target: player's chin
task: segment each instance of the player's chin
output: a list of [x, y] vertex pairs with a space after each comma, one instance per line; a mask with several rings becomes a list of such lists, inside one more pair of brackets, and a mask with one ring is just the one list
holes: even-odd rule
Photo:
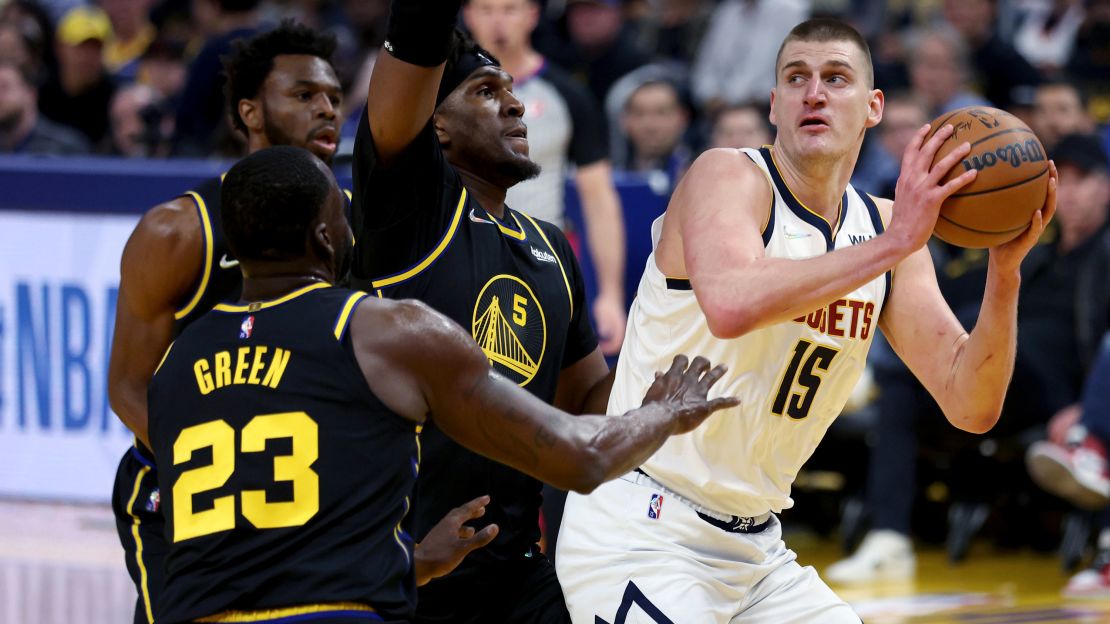
[[524, 155], [514, 153], [508, 158], [502, 162], [500, 167], [501, 171], [513, 184], [521, 182], [537, 177], [541, 170], [540, 165], [531, 160], [526, 154]]

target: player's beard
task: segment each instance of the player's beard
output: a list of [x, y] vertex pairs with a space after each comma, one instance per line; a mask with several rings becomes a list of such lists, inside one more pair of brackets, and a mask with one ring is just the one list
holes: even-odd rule
[[518, 155], [514, 158], [508, 159], [502, 162], [498, 168], [501, 174], [510, 180], [515, 184], [537, 177], [541, 171], [541, 166], [527, 157], [522, 155]]
[[[296, 138], [276, 124], [272, 123], [268, 116], [263, 115], [263, 132], [271, 146], [278, 146], [285, 145], [299, 147], [313, 151], [308, 147], [312, 139], [311, 135], [300, 138]], [[330, 165], [335, 152], [325, 158], [321, 158], [325, 164]]]

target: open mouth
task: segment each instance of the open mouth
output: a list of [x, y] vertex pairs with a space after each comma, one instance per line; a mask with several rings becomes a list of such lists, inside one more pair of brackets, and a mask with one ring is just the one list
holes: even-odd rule
[[335, 150], [337, 146], [338, 134], [336, 130], [332, 127], [326, 127], [315, 132], [312, 136], [312, 143], [324, 149], [331, 151]]
[[829, 125], [824, 118], [816, 116], [810, 116], [803, 119], [800, 124], [800, 127], [823, 127], [827, 128]]
[[527, 129], [525, 125], [521, 125], [506, 133], [505, 137], [514, 138], [527, 139]]

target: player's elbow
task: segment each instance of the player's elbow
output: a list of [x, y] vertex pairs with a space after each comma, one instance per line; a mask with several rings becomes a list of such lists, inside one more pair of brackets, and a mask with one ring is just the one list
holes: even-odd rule
[[997, 423], [1000, 417], [1000, 410], [986, 410], [978, 412], [971, 412], [956, 414], [948, 417], [950, 423], [956, 428], [969, 433], [976, 434], [984, 434], [990, 431]]
[[705, 302], [702, 306], [708, 329], [713, 336], [719, 339], [733, 339], [741, 336], [756, 328], [757, 317], [747, 307], [709, 302]]

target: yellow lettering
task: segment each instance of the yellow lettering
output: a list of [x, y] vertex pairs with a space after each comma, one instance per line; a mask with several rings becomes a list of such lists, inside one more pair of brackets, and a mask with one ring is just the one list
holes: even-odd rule
[[279, 348], [276, 348], [274, 354], [262, 383], [272, 388], [277, 388], [286, 367], [290, 358], [290, 351]]
[[526, 305], [528, 300], [524, 297], [518, 294], [514, 294], [513, 309], [513, 320], [518, 326], [523, 327], [526, 325], [527, 319], [527, 314]]
[[234, 384], [246, 384], [247, 361], [247, 357], [250, 351], [250, 347], [240, 347], [237, 351], [236, 365], [234, 377]]
[[226, 351], [221, 351], [214, 356], [215, 364], [215, 380], [217, 389], [231, 384], [231, 368], [230, 370], [231, 360], [230, 353]]
[[255, 349], [254, 357], [248, 379], [248, 383], [255, 385], [261, 383], [259, 376], [259, 373], [262, 368], [262, 358], [267, 350], [267, 346], [256, 346]]
[[209, 371], [209, 364], [203, 357], [195, 362], [193, 368], [197, 381], [199, 390], [202, 395], [206, 395], [213, 391], [214, 387], [211, 375]]

